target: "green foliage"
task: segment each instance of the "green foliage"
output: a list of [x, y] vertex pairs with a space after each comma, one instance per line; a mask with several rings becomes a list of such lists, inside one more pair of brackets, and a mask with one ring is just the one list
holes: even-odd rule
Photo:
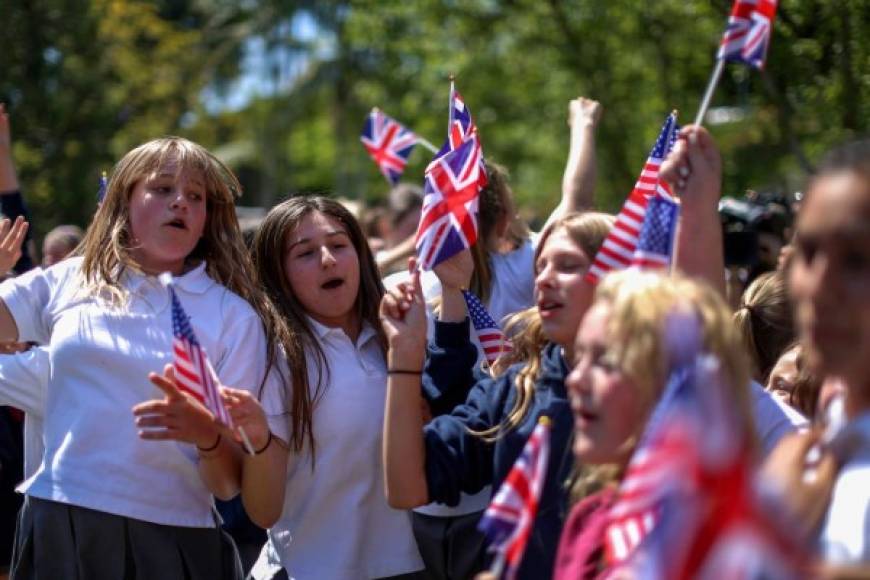
[[[18, 171], [42, 229], [63, 221], [85, 222], [92, 209], [98, 174], [136, 143], [167, 133], [183, 133], [219, 153], [239, 172], [247, 191], [242, 203], [267, 205], [290, 191], [330, 191], [373, 201], [385, 195], [387, 186], [357, 140], [367, 110], [377, 105], [438, 146], [444, 136], [450, 73], [476, 118], [486, 155], [508, 166], [519, 202], [541, 216], [557, 201], [568, 142], [567, 103], [581, 94], [601, 100], [605, 110], [599, 133], [599, 204], [614, 211], [631, 187], [665, 115], [676, 107], [683, 123], [691, 122], [706, 84], [731, 1], [637, 0], [354, 0], [350, 1], [226, 0], [95, 0], [84, 8], [61, 0], [11, 0], [1, 58], [0, 98], [10, 103]], [[727, 67], [713, 105], [739, 107], [747, 113], [744, 120], [711, 127], [725, 156], [725, 192], [738, 194], [746, 188], [798, 189], [819, 155], [832, 144], [867, 133], [870, 116], [870, 0], [781, 0], [767, 70], [761, 74], [736, 64]], [[217, 95], [232, 95], [246, 41], [261, 38], [268, 48], [270, 78], [260, 79], [261, 93], [239, 110], [215, 112], [203, 98], [205, 88]], [[406, 177], [419, 182], [430, 154], [421, 148], [413, 153]], [[314, 35], [299, 33], [298, 18], [313, 22]]]

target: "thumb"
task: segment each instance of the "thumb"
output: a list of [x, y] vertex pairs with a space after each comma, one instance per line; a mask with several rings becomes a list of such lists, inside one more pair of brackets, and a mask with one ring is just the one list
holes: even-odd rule
[[410, 290], [416, 300], [422, 303], [424, 300], [421, 281], [421, 269], [417, 269], [412, 272], [411, 279], [411, 285]]
[[408, 260], [408, 270], [412, 275], [419, 270], [419, 269], [416, 256], [411, 256]]
[[173, 365], [167, 364], [164, 368], [164, 372], [163, 376], [154, 374], [151, 377], [151, 382], [156, 386], [170, 399], [179, 399], [184, 396], [178, 388]]

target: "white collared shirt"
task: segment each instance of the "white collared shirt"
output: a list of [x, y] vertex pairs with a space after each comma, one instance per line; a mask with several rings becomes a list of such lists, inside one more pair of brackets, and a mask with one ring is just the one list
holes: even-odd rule
[[[147, 378], [149, 372], [160, 372], [171, 361], [172, 327], [169, 294], [156, 278], [127, 270], [121, 282], [131, 296], [125, 308], [109, 308], [101, 299], [81, 293], [81, 258], [71, 258], [44, 270], [34, 270], [0, 285], [0, 295], [18, 325], [19, 338], [49, 345], [50, 373], [46, 398], [44, 435], [45, 455], [37, 474], [19, 487], [28, 495], [160, 524], [213, 528], [212, 497], [198, 474], [196, 452], [192, 445], [168, 441], [140, 440], [131, 410], [138, 403], [164, 396]], [[257, 392], [265, 369], [266, 343], [262, 323], [253, 308], [244, 300], [210, 278], [203, 264], [175, 280], [178, 296], [191, 319], [194, 330], [223, 384]]]
[[43, 421], [45, 405], [45, 395], [50, 374], [48, 349], [43, 346], [36, 346], [24, 352], [12, 354], [0, 355], [0, 405], [10, 405], [25, 413], [23, 433], [24, 455], [24, 477], [28, 478], [35, 474], [42, 460], [44, 448], [43, 439]]
[[[312, 471], [310, 446], [306, 445], [301, 453], [290, 455], [283, 512], [281, 518], [268, 532], [269, 539], [252, 571], [253, 578], [268, 578], [283, 567], [291, 578], [298, 580], [350, 580], [386, 577], [412, 572], [424, 568], [413, 536], [409, 512], [391, 509], [385, 499], [382, 456], [382, 437], [387, 376], [384, 354], [370, 325], [365, 324], [355, 345], [341, 329], [327, 327], [308, 318], [309, 323], [323, 350], [329, 369], [313, 413], [313, 428], [316, 462]], [[317, 372], [315, 358], [308, 352], [307, 359], [310, 389], [316, 388]], [[279, 426], [287, 419], [270, 417], [270, 424], [277, 435], [289, 441], [288, 433]], [[268, 392], [263, 406], [270, 406]]]
[[840, 459], [845, 461], [837, 476], [827, 514], [821, 530], [820, 539], [820, 546], [825, 561], [833, 564], [853, 564], [870, 562], [870, 413], [865, 413], [846, 424], [831, 444], [834, 449], [842, 448], [844, 455]]

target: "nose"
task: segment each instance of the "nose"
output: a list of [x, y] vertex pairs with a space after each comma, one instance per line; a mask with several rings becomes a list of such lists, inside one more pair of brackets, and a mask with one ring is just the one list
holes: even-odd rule
[[187, 197], [181, 188], [177, 188], [173, 193], [170, 204], [170, 207], [173, 209], [185, 210], [189, 209], [189, 201]]
[[534, 281], [536, 289], [539, 289], [552, 287], [553, 277], [553, 272], [551, 268], [547, 265], [540, 269], [536, 276]]
[[322, 246], [321, 251], [321, 264], [324, 268], [333, 266], [337, 261], [332, 251], [326, 246]]
[[577, 395], [588, 392], [590, 383], [590, 366], [584, 356], [574, 367], [569, 373], [565, 380], [566, 386], [570, 392]]

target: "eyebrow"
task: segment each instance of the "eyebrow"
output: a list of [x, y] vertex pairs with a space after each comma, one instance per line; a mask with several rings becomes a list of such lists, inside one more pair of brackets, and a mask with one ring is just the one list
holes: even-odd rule
[[[155, 173], [149, 178], [150, 180], [163, 179], [171, 179], [174, 183], [177, 179], [177, 174], [171, 173]], [[205, 188], [205, 182], [199, 179], [190, 179], [189, 182], [198, 187]]]
[[[287, 251], [291, 250], [295, 247], [299, 245], [312, 242], [312, 238], [302, 238], [290, 244]], [[340, 230], [334, 230], [327, 233], [326, 236], [328, 238], [342, 235], [350, 238], [346, 231]]]

